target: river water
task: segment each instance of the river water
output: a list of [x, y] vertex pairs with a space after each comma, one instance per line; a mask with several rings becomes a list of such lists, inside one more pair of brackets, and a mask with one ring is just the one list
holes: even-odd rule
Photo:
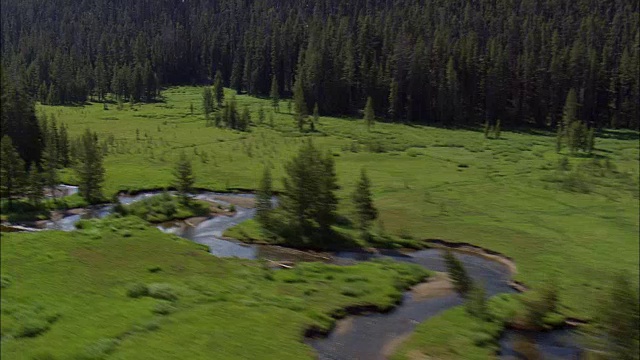
[[[457, 295], [448, 295], [425, 299], [415, 299], [407, 291], [402, 303], [389, 313], [347, 317], [348, 326], [342, 326], [340, 331], [333, 331], [326, 338], [306, 339], [307, 344], [315, 348], [320, 360], [382, 360], [398, 341], [410, 334], [419, 323], [447, 309], [463, 304], [463, 300]], [[224, 231], [255, 216], [255, 209], [236, 207], [236, 213], [232, 216], [221, 215], [209, 218], [194, 226], [187, 226], [182, 222], [175, 222], [159, 225], [158, 230], [178, 235], [209, 247], [210, 253], [219, 257], [235, 257], [247, 259], [256, 259], [260, 258], [277, 261], [325, 261], [345, 265], [374, 258], [387, 258], [421, 265], [431, 270], [443, 272], [447, 270], [440, 250], [432, 249], [417, 251], [408, 254], [391, 251], [382, 251], [378, 254], [358, 252], [339, 252], [331, 254], [319, 254], [294, 250], [276, 246], [248, 245], [221, 238]], [[556, 330], [548, 332], [527, 332], [507, 330], [500, 341], [500, 359], [580, 359], [580, 351], [574, 333], [569, 330]], [[463, 263], [467, 271], [475, 281], [483, 284], [489, 296], [516, 291], [509, 286], [510, 272], [506, 266], [477, 255], [456, 252], [457, 258]], [[101, 218], [113, 213], [113, 205], [101, 205], [89, 208], [83, 215], [71, 215], [45, 223], [45, 228], [72, 231], [80, 218]], [[227, 205], [221, 198], [235, 197], [242, 198], [253, 197], [253, 194], [223, 194], [211, 192], [202, 192], [193, 197]], [[147, 192], [132, 196], [119, 196], [120, 202], [126, 205], [159, 194], [159, 192]], [[68, 195], [76, 192], [78, 188], [67, 186], [63, 189]]]

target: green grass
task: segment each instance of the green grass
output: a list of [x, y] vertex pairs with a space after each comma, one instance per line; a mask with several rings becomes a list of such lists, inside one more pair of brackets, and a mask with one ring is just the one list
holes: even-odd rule
[[187, 204], [179, 198], [168, 194], [159, 195], [147, 198], [129, 205], [123, 206], [125, 213], [134, 215], [153, 223], [157, 223], [177, 219], [184, 219], [199, 216], [208, 216], [211, 212], [210, 208], [212, 203], [200, 200], [190, 199]]
[[[117, 191], [168, 187], [172, 183], [172, 166], [182, 150], [193, 159], [197, 187], [219, 190], [238, 188], [256, 188], [264, 166], [270, 166], [278, 189], [282, 188], [283, 167], [307, 136], [312, 136], [317, 146], [334, 154], [340, 186], [341, 214], [351, 214], [349, 201], [362, 167], [366, 167], [373, 186], [374, 198], [386, 231], [392, 236], [418, 240], [432, 238], [471, 243], [504, 253], [516, 261], [519, 272], [515, 278], [534, 288], [551, 276], [557, 278], [561, 292], [562, 311], [568, 315], [589, 318], [593, 311], [596, 295], [607, 288], [612, 274], [620, 270], [628, 270], [634, 278], [638, 276], [639, 251], [637, 241], [639, 231], [638, 182], [639, 145], [633, 134], [611, 131], [597, 138], [595, 155], [600, 158], [600, 165], [592, 165], [592, 158], [568, 156], [570, 170], [558, 170], [559, 160], [568, 154], [555, 154], [555, 134], [536, 135], [503, 131], [500, 140], [485, 139], [481, 131], [455, 130], [418, 126], [378, 123], [368, 132], [362, 120], [321, 117], [315, 135], [300, 134], [291, 113], [273, 113], [268, 100], [237, 96], [239, 108], [249, 105], [255, 123], [259, 106], [264, 106], [267, 121], [245, 133], [207, 126], [200, 109], [201, 87], [176, 87], [163, 92], [166, 102], [128, 107], [119, 111], [112, 105], [105, 111], [100, 103], [77, 108], [40, 106], [38, 110], [53, 114], [68, 125], [71, 136], [79, 135], [88, 126], [106, 139], [111, 138], [110, 153], [105, 160], [106, 174], [105, 195], [109, 196]], [[64, 175], [65, 182], [74, 183], [72, 171]], [[196, 114], [190, 114], [190, 103], [195, 105]], [[269, 126], [269, 116], [274, 118], [274, 128]], [[607, 158], [613, 169], [606, 169]], [[140, 139], [135, 138], [139, 128]], [[626, 136], [632, 139], [617, 140]]]
[[485, 359], [494, 358], [498, 348], [498, 340], [502, 332], [504, 322], [513, 317], [519, 307], [517, 296], [501, 295], [491, 299], [488, 304], [489, 311], [491, 315], [491, 320], [483, 320], [469, 315], [464, 307], [457, 307], [443, 312], [418, 325], [410, 337], [402, 343], [390, 360], [405, 360], [423, 358], [431, 358], [444, 360], [463, 359]]
[[248, 359], [297, 359], [312, 358], [314, 352], [302, 342], [304, 331], [311, 327], [328, 330], [333, 321], [332, 317], [348, 306], [375, 306], [381, 309], [390, 309], [401, 297], [402, 289], [423, 279], [429, 273], [419, 267], [390, 262], [373, 262], [344, 267], [314, 263], [299, 264], [294, 270], [271, 271], [261, 262], [213, 257], [201, 246], [175, 236], [162, 233], [135, 217], [83, 221], [80, 230], [68, 233], [54, 231], [38, 233], [5, 233], [1, 235], [2, 309], [1, 317], [2, 359], [98, 359], [109, 355], [109, 359]]
[[58, 210], [66, 210], [76, 208], [81, 208], [89, 205], [79, 194], [74, 194], [68, 196], [52, 199], [43, 200], [40, 204], [34, 205], [26, 199], [17, 199], [13, 201], [12, 209], [8, 209], [8, 202], [5, 198], [0, 200], [0, 220], [12, 222], [21, 221], [32, 221], [50, 219], [51, 211]]

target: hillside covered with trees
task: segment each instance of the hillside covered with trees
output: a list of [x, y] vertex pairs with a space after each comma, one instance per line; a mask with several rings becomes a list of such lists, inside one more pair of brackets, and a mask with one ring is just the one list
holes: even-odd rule
[[358, 113], [370, 96], [377, 115], [396, 121], [461, 126], [500, 121], [503, 126], [555, 126], [561, 120], [566, 97], [572, 88], [577, 93], [578, 119], [590, 127], [615, 127], [638, 128], [640, 114], [638, 72], [640, 34], [638, 2], [633, 0], [593, 1], [520, 0], [470, 1], [294, 0], [277, 1], [201, 0], [82, 0], [22, 1], [2, 0], [2, 65], [12, 82], [21, 84], [33, 98], [48, 104], [70, 104], [92, 99], [103, 100], [108, 92], [123, 100], [156, 101], [161, 86], [210, 83], [219, 70], [225, 86], [257, 96], [288, 96], [297, 88], [303, 91], [308, 110], [316, 106], [322, 115], [346, 115]]

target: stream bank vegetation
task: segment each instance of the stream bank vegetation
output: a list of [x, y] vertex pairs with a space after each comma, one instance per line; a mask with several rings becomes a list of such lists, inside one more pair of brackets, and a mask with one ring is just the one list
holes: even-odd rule
[[[263, 358], [268, 359], [312, 359], [314, 351], [301, 341], [309, 328], [326, 332], [334, 325], [334, 317], [345, 316], [345, 309], [367, 308], [388, 311], [401, 300], [403, 291], [431, 274], [420, 266], [387, 261], [367, 262], [345, 267], [318, 263], [302, 263], [288, 271], [276, 271], [259, 261], [217, 258], [210, 255], [203, 246], [156, 230], [137, 217], [111, 217], [101, 220], [82, 220], [75, 232], [6, 233], [1, 236], [2, 309], [1, 317], [3, 345], [1, 349], [3, 358], [99, 358], [107, 355], [140, 359], [173, 358], [186, 355], [194, 359], [210, 359], [214, 354], [229, 359]], [[229, 341], [229, 337], [247, 340], [239, 342]]]

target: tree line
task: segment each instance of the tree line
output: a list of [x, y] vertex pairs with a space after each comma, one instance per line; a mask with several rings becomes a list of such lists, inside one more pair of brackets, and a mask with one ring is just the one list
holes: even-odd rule
[[1, 50], [2, 63], [14, 79], [19, 79], [31, 97], [50, 104], [78, 103], [90, 97], [101, 100], [109, 93], [131, 101], [153, 101], [160, 86], [178, 84], [210, 84], [219, 72], [223, 85], [257, 96], [288, 96], [300, 89], [307, 109], [317, 106], [319, 114], [353, 114], [364, 108], [370, 96], [376, 114], [395, 121], [462, 126], [501, 122], [501, 126], [556, 126], [562, 119], [564, 101], [571, 90], [575, 91], [579, 107], [575, 118], [590, 128], [607, 126], [637, 128], [640, 115], [638, 65], [640, 59], [639, 2], [623, 0], [557, 2], [552, 0], [449, 1], [315, 0], [258, 1], [220, 0], [161, 1], [147, 0], [113, 0], [47, 1], [3, 1]]

